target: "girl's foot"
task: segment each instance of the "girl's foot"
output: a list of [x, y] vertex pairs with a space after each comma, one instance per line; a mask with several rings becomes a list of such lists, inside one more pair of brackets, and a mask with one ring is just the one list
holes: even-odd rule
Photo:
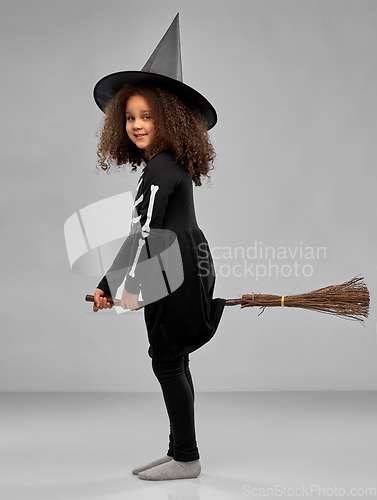
[[159, 459], [149, 463], [142, 466], [135, 467], [132, 471], [132, 474], [137, 475], [141, 472], [150, 469], [154, 467], [168, 462], [172, 460], [171, 456], [167, 455]]
[[201, 472], [201, 466], [199, 460], [188, 462], [182, 462], [172, 459], [172, 460], [139, 473], [139, 478], [145, 480], [167, 480], [184, 479], [195, 478], [199, 476]]

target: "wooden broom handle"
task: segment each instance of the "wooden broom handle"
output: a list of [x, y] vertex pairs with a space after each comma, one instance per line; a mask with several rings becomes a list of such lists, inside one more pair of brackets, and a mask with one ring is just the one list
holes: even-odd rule
[[[106, 294], [105, 293], [105, 297], [109, 303], [115, 306], [119, 306], [121, 305], [121, 301], [118, 299], [112, 299], [114, 298], [110, 296]], [[94, 302], [94, 296], [92, 295], [86, 295], [85, 300], [89, 302]], [[144, 305], [142, 301], [138, 301], [139, 306], [142, 307]]]
[[[226, 299], [226, 301], [225, 305], [228, 306], [240, 305], [242, 300], [243, 299]], [[106, 294], [105, 295], [105, 296], [110, 304], [112, 304], [116, 306], [120, 306], [120, 300], [118, 299], [114, 299], [110, 296]], [[86, 295], [85, 300], [89, 302], [94, 302], [94, 296], [92, 295]], [[142, 301], [138, 301], [140, 307], [143, 307], [144, 305]]]

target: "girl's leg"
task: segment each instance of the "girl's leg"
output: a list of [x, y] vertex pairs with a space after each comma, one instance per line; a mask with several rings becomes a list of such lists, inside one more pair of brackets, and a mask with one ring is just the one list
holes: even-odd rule
[[[137, 475], [141, 472], [148, 470], [158, 465], [160, 465], [169, 461], [173, 458], [174, 454], [174, 441], [172, 428], [170, 424], [169, 445], [167, 455], [159, 459], [144, 465], [140, 466], [134, 468], [132, 472], [133, 474]], [[189, 357], [187, 354], [184, 358], [184, 372], [194, 401], [194, 388], [189, 367]]]
[[[189, 355], [185, 355], [187, 356], [184, 356], [184, 372], [191, 391], [193, 399], [193, 403], [194, 402], [194, 398], [195, 396], [193, 383], [189, 367]], [[169, 443], [167, 455], [167, 456], [172, 457], [174, 456], [174, 439], [171, 425], [170, 424]]]
[[189, 364], [188, 355], [176, 360], [167, 362], [152, 360], [152, 366], [155, 374], [160, 383], [162, 390], [170, 422], [170, 435], [168, 455], [181, 462], [190, 462], [199, 459], [199, 453], [196, 443], [194, 413], [194, 389], [188, 364]]
[[153, 370], [161, 386], [170, 422], [171, 434], [169, 449], [172, 453], [172, 460], [139, 473], [139, 478], [145, 480], [163, 480], [186, 479], [198, 477], [201, 471], [198, 449], [196, 443], [194, 417], [194, 396], [192, 380], [188, 365], [188, 356], [170, 362], [152, 361]]

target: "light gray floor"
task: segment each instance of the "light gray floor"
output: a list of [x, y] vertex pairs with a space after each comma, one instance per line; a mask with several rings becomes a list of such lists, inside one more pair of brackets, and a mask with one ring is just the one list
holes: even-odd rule
[[[168, 424], [162, 397], [158, 393], [86, 394], [0, 394], [0, 500], [122, 499], [127, 500], [228, 500], [246, 498], [333, 498], [340, 497], [377, 498], [377, 398], [375, 392], [261, 392], [257, 393], [196, 393], [197, 438], [201, 455], [202, 473], [198, 479], [156, 482], [143, 481], [131, 474], [132, 467], [164, 455], [167, 449]], [[358, 493], [350, 488], [362, 488]]]

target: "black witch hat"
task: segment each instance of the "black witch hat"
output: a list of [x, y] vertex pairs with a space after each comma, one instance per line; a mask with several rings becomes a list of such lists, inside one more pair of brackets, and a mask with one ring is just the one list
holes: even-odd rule
[[195, 107], [205, 119], [209, 130], [217, 123], [217, 115], [215, 109], [205, 97], [189, 86], [183, 83], [183, 79], [180, 44], [179, 19], [179, 14], [177, 14], [170, 26], [141, 71], [124, 71], [110, 74], [98, 81], [94, 89], [94, 99], [101, 110], [104, 111], [107, 105], [119, 90], [127, 83], [135, 85], [142, 84], [149, 84], [164, 88]]

